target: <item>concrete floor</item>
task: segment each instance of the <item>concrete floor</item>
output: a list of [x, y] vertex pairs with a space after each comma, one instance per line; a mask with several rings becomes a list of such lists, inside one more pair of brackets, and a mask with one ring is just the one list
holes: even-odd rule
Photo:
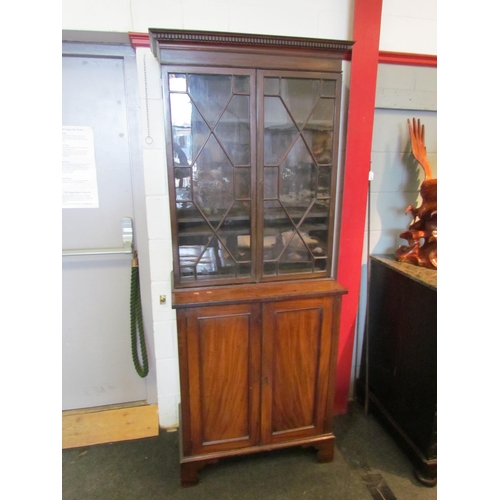
[[349, 414], [335, 417], [336, 450], [334, 462], [319, 465], [314, 449], [295, 448], [248, 456], [222, 460], [201, 470], [199, 485], [188, 488], [180, 488], [178, 453], [178, 433], [161, 431], [159, 437], [66, 450], [62, 451], [62, 500], [138, 500], [177, 499], [252, 500], [257, 499], [290, 500], [296, 499], [363, 500], [437, 500], [437, 487], [430, 488], [422, 485], [414, 478], [411, 464], [393, 440], [370, 413], [366, 418], [360, 406], [354, 403]]

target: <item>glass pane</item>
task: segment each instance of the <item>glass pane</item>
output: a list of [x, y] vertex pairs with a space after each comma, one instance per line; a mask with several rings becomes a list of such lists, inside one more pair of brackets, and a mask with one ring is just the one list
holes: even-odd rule
[[213, 127], [227, 104], [232, 94], [231, 75], [196, 75], [190, 74], [188, 77], [188, 91], [193, 101], [208, 124]]
[[263, 272], [264, 276], [275, 276], [278, 274], [277, 269], [277, 262], [267, 262], [265, 263], [264, 264], [264, 268]]
[[191, 143], [191, 116], [192, 110], [190, 98], [185, 94], [179, 94], [175, 93], [170, 95], [170, 107], [174, 149], [173, 153], [175, 165], [190, 165], [192, 156]]
[[326, 256], [317, 258], [316, 254], [319, 250], [318, 243], [318, 238], [303, 231], [295, 231], [282, 234], [286, 246], [282, 255], [279, 261], [278, 270], [279, 274], [319, 272], [326, 269]]
[[249, 94], [250, 88], [250, 80], [248, 76], [234, 76], [233, 81], [233, 85], [234, 93], [245, 94]]
[[304, 212], [316, 195], [316, 166], [302, 138], [299, 138], [280, 167], [280, 176], [281, 180], [280, 191], [280, 200], [285, 207], [292, 207], [296, 210]]
[[318, 173], [318, 190], [317, 197], [322, 198], [331, 197], [331, 181], [332, 181], [331, 177], [332, 167], [320, 167]]
[[245, 168], [241, 167], [235, 169], [235, 195], [236, 199], [250, 199], [251, 193], [251, 173], [250, 168]]
[[336, 93], [336, 81], [334, 80], [323, 80], [322, 83], [322, 93], [321, 91], [322, 96], [327, 97], [335, 97]]
[[234, 203], [221, 225], [217, 233], [224, 245], [226, 250], [230, 255], [234, 261], [245, 262], [251, 262], [251, 215], [250, 202], [239, 201]]
[[266, 97], [264, 101], [264, 159], [265, 165], [275, 165], [281, 162], [283, 157], [297, 135], [298, 131], [290, 117], [282, 102], [279, 98], [271, 97]]
[[191, 100], [187, 94], [177, 93], [173, 93], [170, 97], [170, 104], [172, 132], [174, 164], [179, 166], [184, 165], [192, 165], [202, 146], [206, 141], [211, 131], [197, 110], [192, 104]]
[[264, 78], [264, 95], [279, 95], [279, 78], [273, 78], [268, 77]]
[[231, 275], [235, 276], [235, 266], [236, 264], [232, 255], [227, 246], [227, 242], [225, 237], [218, 237], [218, 250], [220, 262], [220, 268], [218, 274]]
[[183, 245], [179, 247], [179, 255], [181, 270], [181, 274], [186, 276], [194, 275], [195, 269], [197, 274], [207, 275], [216, 271], [217, 269], [217, 264], [214, 247], [202, 245]]
[[177, 203], [178, 210], [177, 213], [177, 230], [179, 242], [180, 245], [205, 245], [209, 237], [214, 233], [210, 225], [202, 215], [196, 206], [191, 203]]
[[319, 97], [320, 85], [320, 80], [283, 78], [281, 82], [281, 96], [285, 104], [300, 129], [307, 120], [313, 109]]
[[329, 210], [329, 200], [325, 199], [324, 200], [316, 201], [312, 204], [306, 216], [301, 222], [299, 228], [303, 241], [306, 243], [311, 254], [316, 258], [326, 258], [328, 250], [328, 232]]
[[196, 270], [197, 274], [205, 275], [212, 274], [217, 271], [218, 265], [216, 255], [216, 246], [207, 246], [204, 250], [199, 259], [196, 266]]
[[308, 250], [308, 245], [316, 240], [310, 237], [307, 233], [301, 232], [300, 236], [298, 231], [294, 230], [284, 232], [281, 234], [284, 250], [280, 258], [280, 262], [293, 262], [307, 260], [311, 257]]
[[333, 128], [335, 105], [334, 99], [321, 99], [316, 106], [304, 129], [304, 136], [308, 145], [312, 151], [316, 161], [321, 164], [332, 164]]
[[191, 201], [191, 168], [174, 168], [174, 173], [176, 189], [176, 201]]
[[314, 259], [309, 249], [310, 237], [304, 233], [295, 231], [290, 231], [288, 232], [282, 233], [283, 243], [285, 248], [279, 260], [278, 269], [279, 274], [297, 273], [306, 272], [311, 272]]
[[237, 264], [236, 273], [237, 271], [237, 277], [250, 277], [251, 275], [251, 264], [247, 263], [243, 263], [245, 264]]
[[312, 204], [307, 214], [308, 218], [314, 217], [315, 218], [324, 218], [326, 219], [320, 223], [326, 224], [329, 211], [330, 207], [330, 199], [316, 199]]
[[278, 175], [279, 171], [277, 167], [264, 167], [264, 199], [278, 199]]
[[233, 96], [226, 109], [220, 119], [215, 129], [215, 133], [229, 157], [231, 161], [234, 165], [250, 165], [250, 131], [249, 96]]
[[276, 266], [266, 266], [265, 262], [276, 262], [280, 257], [283, 251], [283, 238], [281, 234], [294, 231], [294, 226], [280, 202], [278, 200], [264, 202], [264, 240], [263, 245], [265, 275], [276, 274]]
[[324, 258], [320, 258], [314, 259], [314, 272], [326, 271], [327, 269], [327, 259], [326, 257]]
[[171, 74], [173, 73], [169, 74], [169, 90], [172, 92], [177, 91], [182, 92], [186, 92], [186, 75], [184, 74]]
[[224, 152], [215, 138], [212, 135], [209, 140], [203, 148], [193, 169], [193, 191], [194, 201], [208, 218], [214, 229], [216, 229], [228, 209], [232, 204], [234, 200], [233, 195], [233, 168]]

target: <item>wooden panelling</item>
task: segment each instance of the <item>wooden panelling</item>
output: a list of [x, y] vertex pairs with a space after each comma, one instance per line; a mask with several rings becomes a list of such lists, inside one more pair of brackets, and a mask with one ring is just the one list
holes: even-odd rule
[[[186, 486], [198, 483], [198, 469], [219, 458], [268, 450], [278, 447], [296, 445], [317, 447], [319, 461], [331, 461], [333, 457], [333, 403], [339, 322], [342, 296], [346, 291], [333, 280], [315, 280], [317, 291], [305, 280], [302, 287], [294, 283], [241, 285], [194, 290], [175, 290], [172, 295], [183, 298], [177, 306], [179, 358], [181, 377], [181, 436], [181, 483]], [[211, 306], [202, 305], [206, 299], [205, 295], [214, 298]], [[187, 300], [190, 296], [196, 301], [190, 304]], [[227, 304], [236, 299], [240, 304]]]
[[317, 309], [307, 309], [300, 311], [279, 311], [275, 314], [274, 323], [277, 328], [273, 331], [274, 341], [274, 347], [273, 400], [272, 425], [273, 433], [313, 425], [315, 391], [317, 380], [317, 366], [320, 332], [319, 328], [321, 311]]
[[[187, 314], [187, 330], [180, 330], [180, 343], [183, 343], [182, 337], [187, 336], [187, 358], [189, 382], [189, 391], [192, 453], [197, 453], [251, 445], [257, 441], [258, 431], [260, 352], [260, 339], [259, 330], [256, 324], [259, 320], [259, 311], [256, 305], [245, 304], [219, 307], [208, 307], [190, 310]], [[182, 367], [186, 360], [182, 354], [180, 361]]]
[[248, 367], [249, 351], [249, 314], [243, 315], [204, 318], [200, 318], [200, 371], [202, 419], [204, 423], [203, 442], [241, 438], [248, 435], [248, 411], [249, 371]]
[[329, 379], [335, 374], [330, 370], [331, 330], [332, 298], [315, 298], [298, 301], [285, 301], [264, 305], [263, 346], [262, 442], [277, 442], [291, 437], [298, 438], [329, 431], [323, 427], [328, 410], [326, 402]]

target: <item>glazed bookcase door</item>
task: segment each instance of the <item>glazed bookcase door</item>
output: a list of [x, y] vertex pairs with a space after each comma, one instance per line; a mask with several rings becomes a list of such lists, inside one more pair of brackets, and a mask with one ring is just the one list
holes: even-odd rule
[[298, 72], [266, 70], [164, 66], [163, 77], [167, 119], [167, 154], [173, 234], [174, 274], [176, 287], [282, 280], [331, 276], [337, 171], [340, 73]]
[[258, 273], [262, 280], [290, 279], [298, 277], [330, 276], [331, 266], [338, 146], [337, 138], [340, 107], [340, 74], [328, 73], [258, 71], [259, 103], [258, 145], [259, 185], [263, 187], [259, 192], [259, 233], [263, 234]]
[[254, 217], [255, 163], [254, 101], [255, 71], [219, 68], [163, 67], [164, 95], [167, 117], [167, 153], [173, 233], [174, 273], [176, 283], [181, 286], [190, 286], [255, 281], [255, 274], [252, 263], [255, 259]]

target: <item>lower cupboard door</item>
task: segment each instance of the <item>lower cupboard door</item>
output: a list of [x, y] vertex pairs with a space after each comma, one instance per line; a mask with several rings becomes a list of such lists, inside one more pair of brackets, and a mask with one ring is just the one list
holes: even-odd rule
[[262, 376], [262, 443], [276, 443], [311, 437], [332, 432], [330, 428], [333, 384], [332, 328], [333, 298], [312, 298], [310, 299], [284, 301], [265, 304], [263, 312], [263, 353]]
[[260, 311], [259, 306], [248, 304], [243, 305], [202, 307], [190, 310], [187, 315], [187, 349], [189, 385], [190, 433], [191, 434], [192, 454], [206, 453], [246, 447], [257, 444], [259, 435], [260, 359]]

